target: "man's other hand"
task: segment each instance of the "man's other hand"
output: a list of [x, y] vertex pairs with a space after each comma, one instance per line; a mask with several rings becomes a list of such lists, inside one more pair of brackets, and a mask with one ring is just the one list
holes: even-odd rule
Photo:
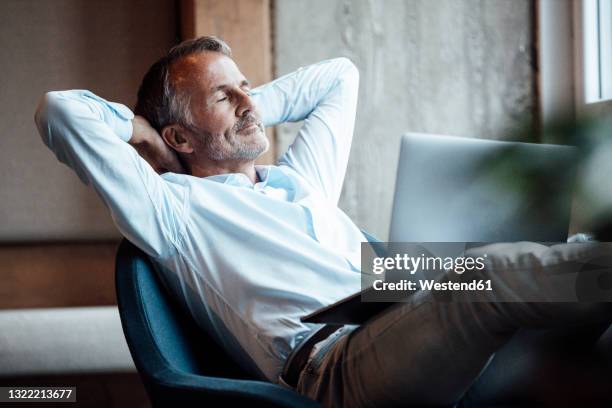
[[136, 115], [132, 121], [133, 131], [129, 144], [133, 146], [137, 151], [153, 168], [158, 174], [162, 174], [166, 172], [182, 173], [186, 173], [175, 151], [167, 145], [163, 139], [144, 117]]

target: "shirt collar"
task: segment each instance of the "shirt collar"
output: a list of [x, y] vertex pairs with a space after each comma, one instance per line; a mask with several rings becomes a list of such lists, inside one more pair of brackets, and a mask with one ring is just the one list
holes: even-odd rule
[[258, 175], [260, 181], [254, 185], [244, 173], [227, 173], [204, 177], [204, 179], [218, 182], [224, 184], [254, 188], [255, 185], [259, 185], [260, 188], [264, 188], [269, 184], [275, 186], [285, 180], [287, 177], [277, 166], [267, 165], [255, 165], [255, 170]]

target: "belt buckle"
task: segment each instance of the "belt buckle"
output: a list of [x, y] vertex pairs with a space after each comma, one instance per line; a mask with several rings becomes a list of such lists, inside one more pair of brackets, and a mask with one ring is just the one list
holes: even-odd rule
[[[300, 373], [307, 363], [308, 357], [315, 344], [328, 338], [333, 333], [343, 327], [343, 325], [328, 324], [314, 330], [297, 345], [288, 356], [279, 379], [285, 384], [294, 389], [297, 387]], [[299, 367], [294, 366], [299, 363]]]

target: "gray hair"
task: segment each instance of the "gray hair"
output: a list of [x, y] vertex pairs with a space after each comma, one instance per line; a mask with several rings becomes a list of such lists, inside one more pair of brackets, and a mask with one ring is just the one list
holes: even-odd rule
[[174, 63], [187, 56], [207, 51], [218, 52], [231, 58], [231, 49], [222, 39], [212, 36], [204, 36], [185, 41], [171, 48], [167, 55], [161, 58], [150, 67], [143, 79], [138, 91], [137, 102], [133, 112], [146, 118], [154, 129], [160, 132], [162, 128], [170, 124], [180, 124], [188, 128], [193, 127], [193, 122], [190, 107], [190, 96], [176, 90], [173, 85], [170, 76], [170, 68]]

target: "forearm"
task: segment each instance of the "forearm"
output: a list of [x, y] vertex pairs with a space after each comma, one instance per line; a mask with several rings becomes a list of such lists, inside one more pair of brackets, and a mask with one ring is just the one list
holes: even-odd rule
[[272, 125], [286, 121], [304, 121], [293, 142], [285, 154], [280, 157], [278, 163], [292, 168], [309, 181], [334, 203], [338, 202], [347, 165], [353, 135], [358, 97], [359, 75], [357, 68], [347, 58], [337, 58], [302, 68], [263, 87], [256, 95], [260, 102], [265, 125]]
[[346, 57], [327, 60], [301, 68], [294, 72], [283, 76], [271, 82], [256, 88], [252, 92], [252, 96], [262, 115], [262, 119], [265, 126], [273, 126], [280, 123], [300, 121], [305, 119], [319, 106], [336, 94], [343, 91], [343, 87], [357, 87], [359, 77], [357, 69]]

